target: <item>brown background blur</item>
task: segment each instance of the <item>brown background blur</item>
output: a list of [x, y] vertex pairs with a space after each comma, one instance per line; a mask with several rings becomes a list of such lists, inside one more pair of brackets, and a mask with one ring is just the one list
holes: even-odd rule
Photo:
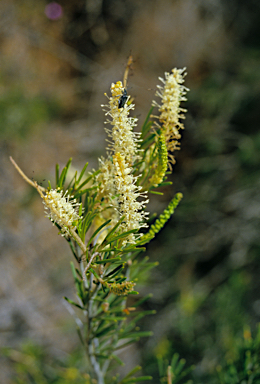
[[[251, 287], [249, 311], [252, 323], [259, 321], [260, 309], [258, 294], [259, 216], [260, 210], [259, 189], [259, 102], [260, 98], [259, 31], [259, 5], [257, 1], [185, 0], [62, 0], [58, 2], [62, 8], [45, 8], [51, 2], [39, 0], [2, 0], [0, 4], [0, 159], [0, 194], [1, 198], [0, 237], [0, 345], [18, 348], [27, 338], [48, 346], [54, 355], [69, 353], [78, 343], [73, 320], [63, 302], [63, 296], [74, 297], [73, 282], [69, 264], [71, 257], [68, 246], [44, 216], [42, 203], [36, 193], [24, 182], [11, 165], [9, 156], [13, 157], [26, 174], [46, 186], [49, 178], [54, 184], [55, 164], [65, 165], [69, 157], [73, 157], [73, 167], [78, 170], [89, 160], [89, 170], [98, 166], [97, 158], [105, 153], [104, 113], [99, 105], [107, 102], [103, 92], [109, 92], [110, 83], [122, 79], [128, 56], [132, 53], [134, 61], [128, 83], [128, 93], [135, 97], [136, 113], [141, 126], [153, 100], [158, 77], [175, 67], [187, 67], [186, 85], [191, 89], [183, 139], [172, 179], [174, 185], [166, 189], [163, 198], [153, 198], [149, 209], [160, 213], [176, 191], [184, 192], [184, 200], [165, 231], [152, 246], [149, 255], [155, 260], [159, 259], [161, 265], [147, 284], [140, 287], [139, 292], [153, 292], [154, 297], [150, 305], [158, 310], [158, 315], [143, 325], [153, 330], [156, 336], [145, 345], [152, 350], [164, 338], [170, 339], [172, 351], [194, 336], [181, 336], [181, 326], [173, 325], [189, 321], [204, 301], [235, 272], [248, 270], [245, 279]], [[0, 382], [6, 383], [13, 367], [4, 360], [0, 372]], [[207, 351], [210, 347], [210, 340], [200, 358], [202, 370], [208, 370]], [[202, 327], [209, 315], [202, 312], [198, 327]], [[138, 345], [141, 351], [135, 360], [141, 359], [143, 345]]]

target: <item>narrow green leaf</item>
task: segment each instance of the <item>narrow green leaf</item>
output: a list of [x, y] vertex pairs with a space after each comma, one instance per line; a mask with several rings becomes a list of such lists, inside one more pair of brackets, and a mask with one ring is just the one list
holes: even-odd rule
[[121, 251], [125, 253], [126, 252], [132, 251], [130, 252], [139, 252], [136, 254], [138, 254], [142, 251], [146, 251], [146, 248], [144, 247], [140, 247], [139, 249], [139, 245], [137, 248], [136, 245], [133, 245], [133, 247], [127, 246]]
[[143, 164], [143, 160], [139, 161], [141, 162], [135, 163], [132, 165], [134, 172], [137, 168], [137, 171], [142, 164]]
[[130, 275], [132, 280], [133, 280], [137, 277], [141, 277], [139, 275], [145, 274], [146, 273], [151, 269], [157, 266], [158, 266], [159, 263], [157, 262], [151, 262], [143, 261], [145, 262], [140, 262], [138, 263], [134, 262], [131, 269], [131, 273]]
[[109, 359], [109, 356], [104, 354], [96, 354], [94, 355], [100, 359], [107, 359], [105, 360]]
[[[149, 236], [144, 237], [143, 241], [141, 236], [141, 239], [135, 244], [138, 246], [145, 245], [143, 244], [148, 244], [154, 237], [152, 234], [151, 236], [147, 237]], [[143, 249], [145, 252], [146, 248], [137, 248], [139, 249]]]
[[79, 261], [78, 258], [78, 256], [75, 249], [74, 245], [71, 240], [70, 238], [69, 241], [69, 245], [74, 256], [77, 261]]
[[[79, 207], [79, 213], [78, 211], [79, 216], [82, 216], [83, 210], [82, 202]], [[81, 222], [82, 224], [82, 221]]]
[[97, 261], [95, 261], [95, 264], [103, 264], [110, 263], [118, 261], [121, 261], [121, 259], [122, 258], [118, 257], [117, 258], [105, 259]]
[[[95, 301], [102, 302], [103, 304], [104, 300], [104, 299], [100, 297], [94, 297], [93, 300]], [[110, 310], [109, 312], [111, 312]]]
[[123, 217], [125, 216], [121, 217], [119, 221], [117, 223], [110, 231], [105, 238], [101, 245], [102, 246], [107, 245], [109, 240], [112, 235], [116, 230], [122, 222], [123, 221], [125, 217]]
[[88, 163], [86, 163], [83, 168], [81, 172], [77, 181], [75, 182], [78, 184], [82, 178], [88, 166]]
[[178, 360], [179, 360], [179, 354], [177, 353], [175, 353], [172, 358], [171, 362], [171, 366], [174, 373]]
[[159, 372], [159, 376], [161, 377], [165, 376], [166, 369], [165, 369], [164, 365], [164, 361], [161, 355], [159, 355], [158, 357], [157, 355], [157, 360]]
[[93, 274], [97, 279], [99, 282], [99, 277], [95, 270], [93, 268], [89, 268], [89, 270], [92, 274], [93, 272]]
[[78, 268], [75, 268], [77, 274], [80, 279], [82, 280], [82, 275]]
[[[195, 369], [195, 366], [192, 366], [188, 368], [183, 371], [179, 374], [178, 373], [178, 377], [175, 378], [173, 382], [175, 384], [176, 384], [184, 377], [188, 375], [191, 371]], [[185, 383], [186, 384], [192, 384], [193, 382], [194, 381], [190, 380]]]
[[85, 343], [82, 335], [81, 332], [80, 328], [77, 326], [76, 329], [77, 332], [80, 340], [83, 346], [85, 346]]
[[133, 311], [129, 313], [131, 314], [128, 314], [128, 317], [132, 316], [130, 317], [136, 316], [140, 314], [144, 314], [144, 316], [148, 315], [152, 315], [157, 313], [156, 310], [146, 310], [148, 311], [143, 311], [139, 312]]
[[160, 187], [165, 186], [166, 186], [174, 184], [170, 181], [165, 181], [159, 184]]
[[125, 326], [124, 333], [128, 333], [132, 331], [136, 326], [136, 323], [145, 316], [148, 315], [154, 314], [157, 312], [152, 310], [153, 311], [144, 311], [136, 314], [135, 312], [135, 317]]
[[118, 350], [124, 348], [129, 345], [138, 341], [139, 339], [140, 338], [135, 338], [131, 340], [118, 346], [119, 347], [114, 348], [114, 350]]
[[119, 276], [116, 280], [116, 283], [120, 284], [120, 283], [124, 282], [127, 278], [124, 276], [120, 278]]
[[147, 130], [147, 128], [148, 122], [151, 123], [153, 122], [150, 122], [149, 121], [149, 120], [152, 113], [154, 107], [152, 106], [149, 111], [143, 124], [141, 132], [142, 132], [142, 137], [146, 137], [145, 136], [147, 132], [150, 127], [149, 126]]
[[109, 295], [107, 301], [109, 302], [110, 306], [110, 308], [119, 306], [120, 305], [122, 309], [122, 306], [125, 306], [125, 297], [123, 296]]
[[110, 277], [110, 278], [113, 277], [120, 272], [123, 267], [121, 264], [119, 267], [118, 265], [118, 267], [114, 269], [106, 275], [105, 274], [105, 278]]
[[77, 190], [81, 190], [83, 186], [87, 184], [92, 178], [92, 176], [93, 178], [92, 173], [88, 178], [83, 181], [77, 188]]
[[129, 338], [148, 337], [149, 337], [153, 335], [153, 332], [151, 331], [142, 331], [138, 332], [126, 333], [119, 334], [119, 339]]
[[94, 187], [87, 188], [83, 190], [79, 190], [77, 189], [74, 194], [75, 197], [78, 198], [82, 196], [88, 192], [90, 191], [97, 190], [97, 187], [96, 186], [92, 186]]
[[174, 372], [176, 375], [180, 375], [179, 374], [182, 370], [184, 367], [186, 363], [186, 360], [184, 359], [180, 359], [179, 363], [178, 364], [175, 368]]
[[63, 185], [65, 180], [65, 178], [67, 171], [66, 166], [62, 171], [60, 176], [59, 183], [58, 187], [62, 189], [63, 189]]
[[144, 140], [144, 139], [149, 132], [152, 126], [153, 126], [153, 122], [151, 121], [149, 121], [146, 125], [144, 131], [143, 130], [141, 138]]
[[150, 147], [153, 142], [156, 135], [154, 134], [149, 135], [142, 143], [141, 146], [142, 149], [146, 149]]
[[126, 380], [122, 380], [121, 384], [122, 383], [123, 384], [134, 383], [144, 381], [151, 380], [153, 379], [152, 376], [142, 376], [138, 377], [130, 378]]
[[115, 359], [119, 365], [120, 364], [122, 366], [126, 365], [125, 364], [117, 355], [113, 354], [111, 354], [111, 357]]
[[97, 228], [96, 230], [90, 238], [88, 242], [87, 247], [89, 247], [89, 245], [90, 245], [92, 241], [99, 232], [111, 222], [111, 219], [108, 220]]
[[72, 305], [77, 307], [78, 308], [82, 310], [84, 310], [84, 308], [78, 304], [71, 300], [65, 296], [64, 295], [64, 299]]
[[137, 366], [131, 370], [118, 384], [121, 384], [123, 380], [125, 380], [129, 378], [142, 369], [142, 367], [141, 366]]
[[[74, 179], [76, 181], [77, 174], [77, 170], [69, 183], [67, 187], [67, 190], [69, 190], [69, 188], [72, 188], [73, 190], [72, 186]], [[75, 186], [75, 181], [74, 184]]]
[[107, 244], [109, 244], [109, 243], [117, 241], [126, 237], [130, 235], [129, 234], [138, 232], [137, 231], [137, 229], [132, 229], [134, 230], [130, 230], [122, 233], [118, 235], [117, 235], [111, 239], [107, 241]]
[[75, 281], [77, 282], [78, 281], [76, 272], [75, 267], [73, 262], [70, 262], [71, 267], [73, 276]]
[[72, 158], [70, 158], [67, 163], [63, 170], [62, 169], [61, 175], [59, 179], [59, 183], [58, 183], [60, 188], [63, 188], [66, 178], [67, 174], [68, 171], [72, 161]]
[[93, 178], [98, 174], [100, 173], [100, 170], [98, 170], [92, 174], [77, 187], [77, 190], [83, 189], [81, 188], [85, 185]]
[[115, 307], [109, 308], [109, 313], [114, 313], [115, 312], [122, 313], [123, 309], [125, 309], [121, 306], [119, 306]]
[[112, 321], [117, 322], [123, 320], [125, 320], [126, 316], [113, 316], [115, 317], [111, 316], [105, 316], [107, 317], [103, 317], [104, 321]]
[[131, 314], [129, 315], [133, 314], [134, 315], [138, 315], [135, 317], [139, 317], [135, 320], [135, 322], [139, 321], [142, 317], [150, 315], [152, 315], [156, 314], [156, 310], [148, 310], [139, 312], [136, 314], [136, 312], [129, 313]]
[[74, 279], [77, 290], [78, 296], [80, 297], [84, 304], [84, 294], [82, 290], [82, 286], [80, 281], [79, 280], [77, 276], [77, 273], [74, 265], [72, 261], [70, 264], [71, 264], [72, 272]]
[[149, 294], [139, 300], [131, 306], [136, 307], [137, 307], [139, 306], [149, 299], [154, 295], [151, 294]]
[[56, 185], [58, 188], [59, 182], [59, 164], [56, 164], [55, 175], [56, 173]]
[[111, 325], [110, 325], [102, 329], [102, 330], [95, 334], [95, 337], [99, 338], [105, 335], [116, 328], [117, 326], [117, 324], [113, 324]]
[[109, 253], [113, 252], [122, 253], [124, 252], [120, 249], [116, 249], [118, 248], [111, 246], [110, 248], [100, 249], [96, 250], [100, 253], [104, 253], [111, 252]]
[[86, 215], [81, 223], [82, 227], [81, 232], [81, 237], [82, 241], [84, 241], [86, 233], [89, 229], [92, 224], [94, 219], [95, 219], [97, 213], [92, 211], [88, 211]]
[[148, 191], [152, 194], [159, 195], [163, 195], [163, 193], [161, 192], [156, 191], [152, 190], [150, 190]]

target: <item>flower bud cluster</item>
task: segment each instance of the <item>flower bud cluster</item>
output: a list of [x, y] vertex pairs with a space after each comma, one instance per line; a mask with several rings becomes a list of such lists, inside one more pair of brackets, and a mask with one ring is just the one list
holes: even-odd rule
[[136, 284], [130, 281], [125, 281], [121, 283], [111, 283], [109, 287], [111, 292], [119, 296], [123, 295], [127, 295], [129, 293], [133, 291], [133, 288]]

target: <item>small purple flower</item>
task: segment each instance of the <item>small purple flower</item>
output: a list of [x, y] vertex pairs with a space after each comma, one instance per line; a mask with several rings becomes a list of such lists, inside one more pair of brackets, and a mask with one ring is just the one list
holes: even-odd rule
[[45, 8], [45, 13], [47, 17], [51, 20], [56, 20], [60, 18], [61, 17], [63, 13], [62, 6], [59, 4], [55, 2], [50, 2]]

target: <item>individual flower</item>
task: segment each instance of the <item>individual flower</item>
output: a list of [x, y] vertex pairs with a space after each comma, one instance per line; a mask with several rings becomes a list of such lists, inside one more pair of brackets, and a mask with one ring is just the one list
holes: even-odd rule
[[56, 189], [47, 190], [45, 194], [41, 193], [43, 200], [44, 208], [46, 215], [53, 223], [57, 223], [61, 228], [61, 232], [63, 236], [70, 235], [70, 229], [74, 230], [78, 221], [81, 217], [78, 213], [78, 209], [81, 204], [77, 202], [77, 200], [65, 192], [65, 194], [60, 188]]
[[[184, 114], [187, 110], [180, 107], [180, 103], [187, 100], [185, 96], [189, 89], [183, 85], [186, 74], [185, 72], [186, 68], [180, 69], [174, 68], [171, 73], [165, 73], [165, 79], [159, 77], [159, 80], [165, 85], [157, 85], [158, 89], [156, 93], [161, 99], [161, 105], [154, 100], [152, 105], [158, 107], [160, 113], [159, 118], [161, 132], [165, 135], [167, 147], [168, 151], [173, 151], [179, 148], [179, 143], [178, 141], [181, 137], [179, 130], [184, 128], [184, 124], [179, 120], [185, 118]], [[173, 158], [171, 162], [175, 162]]]

